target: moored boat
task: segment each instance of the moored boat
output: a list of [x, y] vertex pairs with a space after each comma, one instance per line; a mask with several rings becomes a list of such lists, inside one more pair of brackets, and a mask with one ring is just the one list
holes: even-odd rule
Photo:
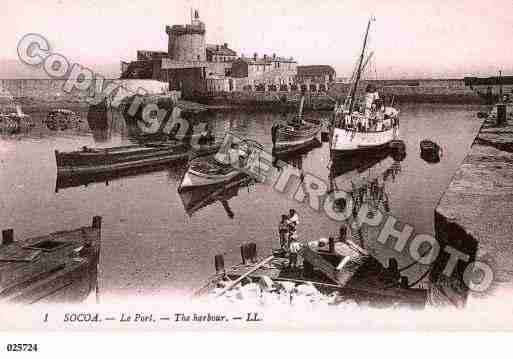
[[90, 294], [95, 294], [98, 300], [98, 268], [101, 244], [101, 217], [95, 216], [90, 227], [81, 227], [73, 230], [56, 232], [48, 235], [14, 241], [14, 233], [12, 229], [3, 230], [0, 245], [0, 267], [2, 274], [0, 281], [0, 303], [28, 304], [39, 303], [79, 303], [89, 298]]
[[23, 112], [20, 105], [14, 103], [15, 111], [7, 111], [3, 107], [0, 112], [0, 130], [4, 130], [8, 131], [13, 132], [19, 131], [25, 129], [29, 129], [35, 126], [29, 115]]
[[231, 143], [232, 147], [229, 149], [228, 158], [224, 158], [224, 156], [217, 153], [216, 154], [200, 155], [191, 159], [188, 170], [184, 175], [182, 181], [178, 190], [181, 191], [198, 187], [222, 183], [231, 180], [239, 174], [244, 172], [242, 169], [246, 166], [247, 162], [251, 157], [254, 151], [263, 151], [263, 146], [252, 140], [245, 139], [237, 143]]
[[189, 167], [183, 178], [179, 189], [180, 191], [189, 188], [211, 185], [228, 181], [236, 176], [239, 172], [239, 170], [231, 166], [231, 164], [225, 164], [217, 161], [215, 153], [207, 156], [197, 157], [191, 160], [189, 164]]
[[426, 139], [425, 139], [420, 142], [420, 154], [422, 159], [429, 163], [437, 163], [440, 161], [440, 157], [442, 154], [442, 148], [436, 143], [430, 140]]
[[227, 300], [232, 303], [250, 303], [265, 296], [265, 300], [259, 301], [260, 305], [291, 304], [307, 299], [310, 305], [344, 305], [344, 303], [358, 303], [381, 308], [401, 306], [420, 309], [426, 306], [428, 299], [428, 290], [421, 288], [413, 288], [408, 285], [391, 261], [387, 267], [371, 256], [368, 251], [349, 239], [328, 240], [320, 239], [300, 244], [299, 255], [303, 258], [302, 265], [291, 269], [289, 258], [274, 250], [272, 255], [265, 257], [258, 257], [256, 243], [246, 243], [241, 246], [242, 263], [225, 268], [223, 255], [217, 255], [214, 260], [216, 272], [202, 287], [195, 291], [195, 296], [209, 300]]
[[363, 101], [357, 101], [356, 95], [359, 83], [363, 73], [373, 54], [366, 54], [368, 37], [372, 18], [368, 23], [361, 54], [352, 81], [352, 85], [346, 100], [342, 104], [335, 106], [330, 145], [331, 154], [335, 156], [340, 155], [350, 154], [356, 151], [365, 151], [371, 149], [383, 147], [398, 137], [399, 133], [399, 111], [393, 107], [393, 99], [387, 106], [380, 97], [376, 88], [370, 84], [366, 87]]
[[307, 146], [314, 140], [315, 140], [322, 127], [320, 123], [310, 122], [304, 119], [303, 120], [302, 112], [304, 101], [304, 95], [301, 99], [299, 113], [292, 119], [284, 123], [273, 125], [271, 132], [272, 132], [273, 152], [277, 153], [289, 151], [292, 149], [299, 149], [303, 146]]
[[188, 158], [189, 154], [189, 149], [187, 145], [181, 142], [173, 141], [160, 142], [105, 148], [91, 148], [84, 146], [80, 151], [66, 152], [55, 151], [58, 176], [101, 173], [106, 172], [153, 165], [160, 165], [171, 161]]

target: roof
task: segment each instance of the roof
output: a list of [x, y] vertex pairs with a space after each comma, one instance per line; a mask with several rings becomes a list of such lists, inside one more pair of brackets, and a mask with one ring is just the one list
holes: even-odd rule
[[319, 76], [329, 74], [334, 74], [336, 73], [334, 69], [330, 66], [328, 65], [311, 65], [309, 66], [298, 66], [297, 69], [298, 76]]
[[222, 45], [211, 44], [207, 44], [206, 51], [210, 52], [214, 55], [229, 56], [237, 56], [237, 53], [233, 50], [229, 48], [228, 48], [226, 44]]
[[272, 64], [274, 62], [281, 62], [296, 63], [296, 62], [292, 57], [288, 58], [282, 57], [274, 57], [268, 56], [264, 58], [256, 58], [242, 57], [237, 60], [239, 60], [248, 63], [248, 64], [263, 65], [265, 64], [268, 65]]
[[134, 61], [129, 63], [125, 71], [121, 75], [120, 79], [152, 79], [154, 74], [153, 73], [153, 68], [154, 60], [141, 60], [139, 61]]

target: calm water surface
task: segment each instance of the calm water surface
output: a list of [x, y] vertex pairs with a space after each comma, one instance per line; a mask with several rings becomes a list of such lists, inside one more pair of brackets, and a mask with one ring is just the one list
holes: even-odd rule
[[[186, 169], [186, 163], [178, 163], [154, 172], [130, 176], [99, 183], [56, 189], [56, 170], [54, 150], [73, 150], [83, 146], [111, 146], [130, 142], [125, 124], [115, 115], [113, 126], [107, 131], [90, 132], [85, 125], [82, 129], [53, 132], [39, 125], [27, 134], [0, 137], [0, 223], [2, 228], [15, 228], [15, 238], [20, 239], [89, 224], [93, 215], [103, 216], [103, 228], [100, 284], [105, 295], [129, 293], [154, 294], [172, 291], [189, 291], [199, 286], [214, 271], [213, 256], [224, 252], [227, 265], [239, 262], [239, 245], [244, 242], [257, 242], [259, 253], [264, 254], [277, 244], [277, 225], [280, 215], [293, 207], [299, 211], [301, 220], [299, 231], [300, 239], [310, 240], [338, 233], [339, 224], [293, 200], [291, 194], [280, 194], [268, 186], [260, 184], [235, 190], [227, 201], [234, 216], [230, 217], [220, 201], [214, 201], [188, 215], [177, 189], [182, 175]], [[387, 181], [385, 189], [388, 196], [391, 212], [403, 222], [411, 224], [417, 233], [433, 233], [433, 210], [457, 168], [464, 158], [479, 127], [474, 108], [466, 106], [440, 105], [410, 105], [401, 107], [401, 135], [407, 146], [407, 156], [400, 164], [400, 173], [392, 180]], [[232, 112], [211, 116], [217, 132], [229, 129], [238, 134], [257, 140], [267, 148], [271, 149], [271, 124], [281, 118], [280, 114]], [[304, 169], [326, 180], [329, 173], [329, 150], [326, 143], [290, 160]], [[429, 137], [443, 147], [444, 153], [440, 163], [429, 164], [419, 157], [419, 141]], [[379, 260], [386, 261], [389, 256], [396, 256], [401, 266], [411, 261], [384, 248], [375, 248]], [[412, 281], [422, 274], [423, 269], [414, 266], [407, 273]], [[36, 120], [44, 118], [47, 113], [31, 113]], [[313, 113], [314, 117], [323, 118], [327, 114]], [[195, 199], [203, 195], [197, 192]]]

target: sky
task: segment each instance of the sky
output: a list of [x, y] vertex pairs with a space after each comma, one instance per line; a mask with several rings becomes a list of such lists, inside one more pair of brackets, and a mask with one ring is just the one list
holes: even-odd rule
[[206, 37], [207, 43], [226, 43], [240, 54], [250, 56], [255, 52], [294, 57], [300, 65], [325, 64], [333, 66], [340, 77], [348, 77], [355, 63], [369, 16], [374, 16], [376, 21], [372, 23], [369, 48], [373, 51], [374, 78], [442, 78], [496, 75], [500, 69], [506, 74], [513, 74], [513, 0], [476, 1], [472, 0], [358, 0], [160, 0], [3, 0], [0, 39], [0, 59], [15, 59], [18, 40], [27, 33], [39, 33], [48, 39], [54, 51], [64, 55], [72, 61], [87, 65], [117, 64], [121, 60], [135, 60], [137, 49], [167, 50], [167, 36], [164, 26], [189, 22], [191, 8], [197, 8], [207, 30]]

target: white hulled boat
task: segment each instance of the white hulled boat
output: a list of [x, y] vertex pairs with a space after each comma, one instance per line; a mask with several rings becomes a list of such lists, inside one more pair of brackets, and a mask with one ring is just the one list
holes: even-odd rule
[[352, 77], [352, 85], [344, 103], [339, 105], [335, 106], [330, 142], [331, 153], [335, 156], [339, 155], [350, 154], [355, 151], [363, 151], [380, 148], [385, 146], [398, 137], [399, 123], [398, 116], [400, 112], [391, 105], [386, 106], [373, 85], [368, 85], [363, 99], [358, 100], [356, 94], [361, 77], [373, 53], [366, 54], [368, 38], [372, 18], [368, 23], [361, 54], [358, 61], [357, 67]]
[[223, 183], [231, 180], [243, 172], [242, 169], [246, 167], [248, 161], [250, 161], [254, 151], [263, 151], [263, 146], [256, 142], [248, 139], [244, 139], [238, 143], [232, 143], [230, 148], [227, 154], [222, 154], [218, 153], [205, 155], [201, 155], [190, 160], [187, 172], [184, 175], [178, 191], [182, 191], [199, 187]]

